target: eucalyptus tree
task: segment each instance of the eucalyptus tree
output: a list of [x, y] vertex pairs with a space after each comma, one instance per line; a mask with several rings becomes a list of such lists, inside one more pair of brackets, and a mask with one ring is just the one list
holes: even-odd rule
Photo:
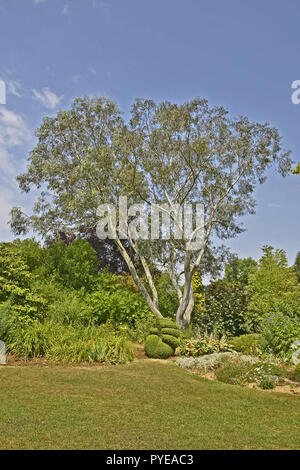
[[[284, 176], [291, 170], [290, 152], [283, 149], [278, 131], [267, 124], [251, 123], [247, 117], [231, 118], [223, 107], [210, 107], [205, 99], [196, 99], [179, 105], [168, 102], [156, 103], [150, 100], [138, 100], [132, 105], [130, 122], [125, 123], [117, 106], [106, 98], [88, 99], [76, 99], [70, 110], [60, 112], [54, 117], [45, 119], [36, 134], [38, 141], [30, 156], [26, 172], [18, 177], [20, 188], [26, 192], [34, 188], [39, 191], [32, 216], [26, 217], [19, 208], [13, 208], [11, 226], [16, 233], [21, 233], [28, 225], [45, 237], [61, 230], [78, 234], [96, 227], [99, 222], [99, 206], [116, 207], [125, 195], [129, 204], [143, 203], [143, 208], [129, 213], [129, 219], [124, 223], [118, 210], [115, 216], [117, 225], [112, 238], [120, 251], [138, 287], [155, 315], [160, 316], [158, 296], [152, 272], [158, 268], [168, 272], [178, 297], [179, 305], [176, 316], [177, 322], [183, 329], [189, 324], [194, 301], [191, 276], [214, 255], [212, 240], [233, 238], [244, 230], [239, 218], [244, 215], [254, 213], [256, 202], [253, 196], [256, 185], [264, 182], [269, 168], [273, 166]], [[187, 236], [182, 223], [182, 208], [186, 203], [191, 204], [195, 224]], [[158, 233], [152, 216], [154, 207], [158, 218], [164, 215], [170, 218], [173, 230], [167, 233], [162, 223]], [[127, 242], [143, 270], [143, 276], [137, 269], [130, 253], [125, 247], [123, 239]], [[134, 219], [139, 210], [149, 221], [148, 229]], [[204, 216], [198, 218], [194, 208], [200, 202], [204, 209]], [[194, 241], [198, 241], [201, 232], [201, 243], [195, 247]], [[111, 213], [108, 224], [111, 228], [113, 218]]]

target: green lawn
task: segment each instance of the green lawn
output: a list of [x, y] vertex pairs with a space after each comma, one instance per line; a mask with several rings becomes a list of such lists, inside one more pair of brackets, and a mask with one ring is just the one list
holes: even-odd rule
[[300, 397], [247, 389], [206, 380], [180, 369], [174, 364], [140, 360], [128, 365], [84, 368], [58, 367], [0, 367], [0, 423], [1, 449], [197, 449], [300, 449]]

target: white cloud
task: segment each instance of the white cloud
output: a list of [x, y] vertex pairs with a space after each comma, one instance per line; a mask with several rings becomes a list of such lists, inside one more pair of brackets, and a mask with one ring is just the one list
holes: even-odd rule
[[45, 3], [46, 0], [33, 0], [33, 3], [36, 4]]
[[0, 240], [11, 239], [10, 229], [7, 223], [9, 219], [9, 213], [13, 205], [16, 205], [17, 187], [15, 176], [19, 173], [23, 166], [23, 162], [17, 161], [15, 152], [17, 147], [28, 143], [32, 136], [22, 116], [8, 109], [4, 106], [0, 106], [0, 175], [1, 179], [0, 192]]
[[13, 95], [17, 97], [22, 97], [22, 94], [20, 93], [21, 89], [21, 84], [17, 81], [8, 81], [7, 84], [8, 88], [8, 92]]
[[[9, 110], [5, 107], [0, 107], [0, 167], [1, 187], [2, 193], [0, 197], [0, 212], [4, 210], [6, 206], [3, 186], [7, 186], [8, 189], [16, 186], [15, 176], [20, 170], [20, 161], [16, 162], [15, 147], [23, 145], [29, 142], [31, 134], [25, 122], [21, 116]], [[6, 192], [11, 191], [7, 189]]]
[[14, 161], [14, 156], [11, 152], [11, 148], [22, 145], [29, 141], [31, 135], [22, 117], [9, 110], [2, 106], [0, 109], [0, 174], [5, 182], [10, 185], [13, 184], [15, 175], [17, 171]]
[[8, 109], [4, 106], [0, 106], [0, 239], [11, 239], [10, 229], [7, 223], [9, 219], [9, 213], [13, 205], [16, 205], [17, 191], [17, 186], [15, 176], [23, 170], [23, 161], [17, 160], [17, 153], [18, 147], [28, 144], [32, 136], [25, 121], [22, 116]]
[[1, 173], [5, 176], [5, 180], [8, 176], [9, 179], [13, 178], [13, 177], [15, 173], [15, 169], [13, 163], [13, 157], [8, 151], [5, 147], [0, 147], [0, 167]]
[[280, 204], [274, 203], [269, 203], [267, 204], [269, 208], [271, 208], [280, 209], [282, 206]]
[[6, 148], [21, 145], [25, 143], [30, 137], [30, 133], [25, 122], [21, 116], [9, 110], [5, 107], [0, 107], [0, 148]]
[[33, 98], [37, 101], [43, 106], [49, 109], [53, 109], [60, 105], [61, 100], [62, 98], [57, 96], [57, 95], [48, 88], [43, 88], [42, 92], [39, 92], [35, 89], [32, 90], [33, 94]]

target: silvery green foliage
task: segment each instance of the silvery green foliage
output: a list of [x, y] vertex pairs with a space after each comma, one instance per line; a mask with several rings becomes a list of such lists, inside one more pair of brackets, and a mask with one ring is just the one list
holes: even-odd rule
[[[282, 176], [288, 174], [293, 163], [290, 157], [290, 151], [283, 149], [278, 131], [267, 124], [252, 122], [246, 117], [231, 118], [224, 107], [210, 107], [205, 99], [196, 99], [180, 104], [167, 102], [157, 103], [151, 100], [138, 100], [132, 105], [130, 122], [125, 123], [117, 105], [104, 97], [91, 99], [83, 98], [76, 99], [69, 110], [59, 112], [55, 117], [46, 117], [36, 132], [37, 142], [29, 156], [26, 172], [17, 178], [21, 190], [27, 193], [35, 189], [39, 195], [34, 203], [33, 215], [27, 217], [20, 208], [12, 208], [11, 229], [17, 234], [22, 234], [30, 228], [44, 238], [62, 231], [76, 236], [96, 227], [98, 221], [97, 208], [102, 204], [111, 204], [115, 206], [119, 196], [127, 196], [129, 205], [145, 201], [148, 213], [153, 205], [160, 207], [166, 202], [174, 213], [186, 203], [203, 203], [205, 215], [204, 226], [202, 221], [197, 221], [197, 230], [204, 229], [205, 234], [200, 250], [192, 251], [187, 248], [187, 240], [177, 238], [173, 235], [165, 240], [138, 240], [137, 244], [130, 240], [134, 254], [132, 259], [118, 238], [113, 238], [127, 264], [133, 278], [153, 313], [160, 318], [158, 296], [151, 272], [161, 267], [168, 272], [179, 299], [176, 322], [184, 330], [190, 322], [194, 301], [193, 290], [191, 284], [193, 274], [200, 267], [202, 273], [204, 265], [211, 265], [216, 253], [212, 246], [212, 239], [225, 240], [236, 236], [244, 230], [239, 218], [255, 212], [256, 201], [253, 196], [256, 187], [265, 181], [269, 169], [275, 167]], [[133, 264], [137, 257], [140, 261], [146, 276], [140, 277]], [[178, 277], [182, 270], [184, 265], [183, 293]], [[147, 287], [143, 279], [147, 279]]]
[[295, 340], [291, 347], [293, 351], [292, 358], [292, 362], [295, 366], [296, 365], [300, 363], [300, 340], [296, 341]]
[[189, 357], [181, 357], [177, 359], [176, 364], [180, 367], [186, 369], [196, 369], [204, 371], [214, 370], [218, 368], [225, 361], [229, 359], [237, 359], [249, 364], [254, 364], [260, 362], [259, 359], [252, 356], [246, 355], [241, 355], [237, 353], [233, 352], [222, 352], [220, 353], [215, 353], [207, 355], [202, 356], [197, 358]]

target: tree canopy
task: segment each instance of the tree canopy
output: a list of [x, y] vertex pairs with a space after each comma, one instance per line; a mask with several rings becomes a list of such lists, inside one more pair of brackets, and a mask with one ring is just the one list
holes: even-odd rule
[[[19, 208], [13, 208], [11, 226], [15, 233], [23, 233], [29, 225], [45, 239], [60, 231], [82, 236], [95, 227], [99, 220], [96, 209], [102, 204], [117, 204], [119, 196], [126, 196], [130, 204], [144, 202], [146, 212], [150, 217], [150, 208], [154, 206], [168, 213], [174, 224], [184, 203], [202, 203], [205, 211], [204, 221], [197, 221], [194, 236], [203, 229], [204, 233], [201, 245], [198, 250], [191, 250], [184, 232], [180, 227], [182, 238], [178, 239], [172, 233], [168, 240], [136, 240], [127, 232], [127, 240], [134, 255], [134, 259], [126, 249], [121, 238], [117, 233], [114, 241], [125, 261], [137, 285], [153, 313], [160, 317], [158, 294], [153, 279], [153, 269], [158, 267], [168, 273], [178, 297], [177, 323], [183, 328], [189, 324], [194, 303], [192, 276], [199, 267], [203, 272], [207, 267], [207, 262], [214, 252], [213, 239], [224, 240], [235, 236], [245, 230], [239, 220], [241, 216], [254, 213], [256, 202], [254, 196], [255, 186], [266, 181], [267, 171], [273, 165], [283, 177], [290, 171], [292, 163], [289, 151], [283, 149], [278, 131], [269, 125], [249, 121], [247, 117], [231, 118], [224, 107], [210, 107], [205, 99], [195, 99], [180, 105], [168, 102], [156, 103], [151, 100], [136, 100], [131, 109], [131, 119], [126, 124], [117, 105], [106, 98], [80, 98], [75, 100], [70, 110], [60, 112], [54, 117], [45, 118], [36, 133], [38, 142], [30, 154], [26, 172], [18, 177], [20, 188], [27, 193], [34, 187], [39, 193], [31, 216], [24, 215]], [[135, 261], [139, 261], [144, 273], [142, 277], [136, 268]], [[180, 282], [180, 275], [183, 282], [183, 289]]]
[[297, 279], [297, 276], [293, 268], [288, 266], [286, 254], [284, 250], [276, 249], [270, 246], [265, 246], [262, 248], [263, 254], [259, 261], [258, 267], [253, 273], [249, 274], [249, 281], [248, 286], [251, 299], [248, 307], [253, 323], [259, 324], [262, 318], [267, 316], [280, 306], [283, 311], [296, 313], [300, 311], [299, 307], [300, 303], [300, 286]]

